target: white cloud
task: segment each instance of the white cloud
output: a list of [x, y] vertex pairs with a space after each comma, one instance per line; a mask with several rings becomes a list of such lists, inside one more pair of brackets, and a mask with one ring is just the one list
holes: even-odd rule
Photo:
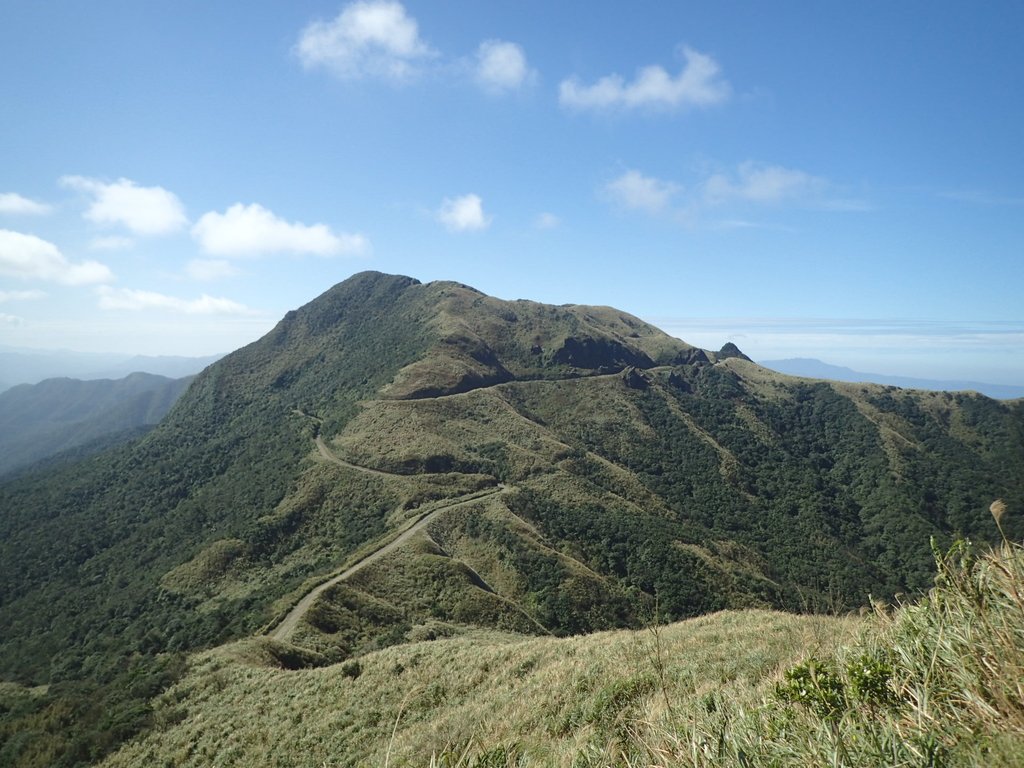
[[133, 239], [121, 236], [107, 236], [94, 238], [89, 242], [89, 248], [93, 250], [124, 250], [133, 247], [135, 243]]
[[659, 213], [667, 207], [672, 198], [680, 189], [677, 184], [644, 175], [637, 171], [631, 169], [604, 186], [604, 192], [613, 202], [628, 209], [641, 210], [651, 213]]
[[314, 254], [323, 256], [356, 255], [368, 252], [370, 245], [368, 239], [361, 234], [335, 233], [324, 224], [307, 225], [300, 223], [289, 223], [258, 204], [244, 205], [236, 202], [223, 213], [209, 212], [203, 215], [192, 229], [192, 235], [206, 253], [225, 256], [240, 256], [276, 253]]
[[84, 217], [98, 224], [121, 225], [138, 234], [147, 235], [167, 234], [179, 230], [188, 223], [182, 203], [175, 194], [161, 187], [140, 187], [130, 180], [123, 178], [111, 183], [79, 176], [64, 176], [59, 180], [62, 186], [91, 195], [93, 200]]
[[12, 301], [25, 301], [41, 299], [46, 297], [47, 293], [37, 290], [27, 290], [25, 291], [0, 291], [0, 303]]
[[188, 262], [185, 269], [187, 275], [194, 280], [207, 282], [233, 276], [239, 274], [239, 270], [232, 264], [225, 260], [215, 260], [193, 259]]
[[48, 213], [52, 210], [49, 205], [32, 200], [15, 193], [0, 193], [0, 214], [35, 215], [40, 215]]
[[[754, 221], [746, 216], [753, 207], [786, 206], [837, 212], [871, 211], [871, 205], [861, 200], [836, 196], [837, 186], [825, 179], [800, 170], [770, 164], [748, 161], [738, 164], [732, 171], [716, 171], [693, 181], [686, 189], [673, 181], [646, 176], [635, 170], [628, 171], [604, 186], [601, 191], [607, 199], [624, 208], [644, 211], [651, 214], [671, 213], [681, 224], [709, 226], [722, 230], [758, 227], [780, 229], [776, 223]], [[709, 222], [705, 216], [711, 209], [719, 212], [717, 221]]]
[[549, 230], [557, 228], [561, 225], [561, 219], [556, 215], [549, 212], [542, 212], [535, 220], [535, 228], [543, 230]]
[[710, 176], [702, 185], [703, 196], [708, 203], [717, 204], [735, 200], [742, 200], [764, 204], [780, 203], [789, 200], [813, 198], [824, 192], [828, 185], [824, 180], [799, 170], [751, 162], [744, 162], [738, 166], [736, 173], [732, 175], [720, 173]]
[[11, 327], [19, 327], [24, 325], [24, 319], [20, 317], [8, 314], [0, 313], [0, 325]]
[[336, 18], [330, 21], [316, 21], [307, 26], [295, 47], [295, 51], [306, 68], [323, 67], [342, 79], [356, 79], [367, 76], [375, 76], [403, 80], [414, 74], [416, 61], [435, 55], [430, 47], [420, 38], [416, 20], [409, 16], [401, 3], [390, 0], [362, 0], [346, 6]]
[[516, 90], [533, 77], [533, 72], [529, 69], [524, 51], [518, 44], [499, 40], [487, 40], [480, 44], [477, 53], [476, 80], [485, 90], [495, 93]]
[[54, 244], [33, 235], [0, 229], [0, 274], [23, 279], [32, 279], [56, 282], [68, 285], [76, 285], [109, 282], [114, 276], [106, 266], [94, 261], [88, 261], [75, 264], [68, 261]]
[[225, 298], [212, 297], [205, 294], [196, 299], [188, 300], [149, 291], [130, 289], [115, 289], [102, 285], [97, 291], [99, 296], [99, 308], [107, 310], [143, 311], [152, 309], [165, 310], [191, 315], [198, 314], [253, 314], [253, 310], [241, 304]]
[[475, 194], [469, 194], [453, 199], [445, 198], [437, 214], [437, 219], [451, 232], [473, 231], [486, 229], [490, 224], [492, 219], [484, 213], [481, 198]]
[[689, 48], [684, 48], [685, 65], [676, 77], [672, 77], [660, 66], [647, 66], [640, 70], [632, 82], [627, 83], [621, 75], [613, 74], [602, 78], [592, 85], [582, 85], [575, 76], [560, 83], [560, 102], [563, 106], [579, 109], [601, 109], [651, 107], [673, 108], [689, 106], [698, 107], [709, 107], [725, 101], [730, 95], [730, 86], [720, 75], [720, 68], [713, 58]]

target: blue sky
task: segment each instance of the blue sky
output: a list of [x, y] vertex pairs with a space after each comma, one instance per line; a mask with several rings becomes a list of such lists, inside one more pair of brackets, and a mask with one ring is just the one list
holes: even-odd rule
[[228, 351], [259, 337], [288, 311], [363, 268], [464, 282], [501, 298], [617, 305], [695, 344], [716, 348], [730, 338], [756, 359], [801, 356], [883, 373], [1020, 383], [1024, 381], [1024, 151], [1024, 56], [1019, 41], [1024, 5], [1016, 2], [587, 3], [509, 2], [58, 2], [43, 0], [0, 7], [0, 81], [6, 109], [0, 124], [0, 345], [193, 356]]

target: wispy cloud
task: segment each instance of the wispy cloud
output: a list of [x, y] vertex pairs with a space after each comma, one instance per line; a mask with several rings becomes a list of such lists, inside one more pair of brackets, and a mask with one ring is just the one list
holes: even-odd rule
[[33, 200], [16, 193], [0, 193], [0, 214], [25, 215], [43, 215], [48, 213], [53, 209], [50, 205]]
[[204, 294], [195, 299], [183, 299], [155, 292], [130, 289], [114, 289], [108, 286], [101, 286], [97, 291], [99, 298], [99, 308], [106, 310], [126, 310], [130, 311], [163, 310], [192, 315], [205, 315], [218, 314], [241, 315], [254, 314], [254, 310], [230, 299], [214, 297]]
[[704, 202], [710, 205], [717, 205], [739, 200], [762, 204], [775, 204], [793, 200], [817, 198], [823, 194], [828, 185], [825, 180], [800, 170], [748, 161], [740, 164], [733, 173], [714, 173], [701, 184], [701, 192]]
[[541, 212], [536, 218], [534, 222], [535, 228], [542, 230], [550, 230], [558, 228], [562, 224], [560, 217], [550, 212]]
[[336, 233], [324, 224], [306, 225], [300, 222], [288, 222], [260, 205], [235, 203], [223, 213], [209, 212], [203, 215], [192, 229], [192, 235], [207, 254], [234, 257], [276, 253], [309, 254], [322, 256], [357, 255], [366, 253], [370, 246], [368, 239], [360, 234]]
[[477, 82], [486, 92], [499, 93], [517, 90], [537, 76], [529, 67], [522, 47], [515, 43], [499, 40], [487, 40], [480, 44], [477, 53], [475, 76]]
[[16, 301], [28, 301], [41, 299], [47, 296], [45, 292], [38, 290], [25, 290], [23, 291], [0, 291], [0, 303]]
[[37, 280], [54, 282], [66, 285], [79, 285], [101, 283], [113, 280], [113, 275], [107, 266], [95, 261], [75, 263], [68, 260], [53, 243], [33, 235], [0, 229], [0, 274], [25, 280]]
[[185, 271], [189, 278], [203, 282], [209, 282], [234, 276], [240, 273], [237, 267], [227, 260], [192, 259], [186, 264]]
[[565, 107], [583, 110], [633, 109], [647, 107], [667, 108], [708, 107], [727, 101], [731, 92], [730, 84], [721, 76], [719, 64], [708, 55], [684, 46], [682, 51], [685, 63], [681, 71], [674, 77], [659, 65], [647, 66], [639, 70], [633, 80], [628, 82], [620, 74], [612, 74], [601, 78], [591, 85], [585, 85], [575, 76], [561, 82], [559, 92], [560, 103]]
[[94, 238], [89, 242], [89, 248], [93, 250], [125, 250], [133, 247], [135, 242], [132, 238], [121, 236], [106, 236]]
[[450, 232], [458, 232], [477, 231], [485, 229], [491, 224], [492, 217], [484, 213], [482, 200], [478, 195], [470, 193], [456, 198], [445, 198], [437, 213], [437, 220], [445, 226]]
[[685, 185], [672, 180], [659, 178], [631, 169], [605, 184], [600, 191], [605, 198], [622, 208], [672, 216], [681, 222], [692, 226], [701, 225], [722, 229], [734, 229], [778, 226], [757, 221], [749, 215], [759, 209], [787, 206], [839, 212], [865, 211], [872, 209], [868, 203], [842, 195], [837, 186], [826, 179], [801, 170], [773, 164], [746, 161], [729, 170], [717, 170]]
[[303, 31], [294, 50], [306, 68], [322, 67], [341, 79], [357, 79], [367, 77], [380, 77], [393, 80], [405, 80], [416, 74], [418, 62], [436, 55], [431, 47], [420, 38], [417, 21], [409, 15], [401, 3], [390, 0], [365, 0], [347, 5], [332, 21], [315, 21]]
[[143, 187], [128, 179], [122, 178], [110, 183], [82, 176], [65, 176], [60, 179], [61, 186], [91, 195], [92, 201], [85, 214], [85, 218], [98, 224], [123, 226], [136, 234], [147, 235], [164, 235], [180, 230], [188, 223], [182, 203], [175, 194], [159, 186]]
[[961, 190], [942, 190], [937, 193], [939, 197], [950, 200], [986, 206], [1011, 207], [1024, 207], [1024, 197], [998, 194], [983, 190], [973, 189], [965, 189]]
[[638, 210], [653, 214], [659, 213], [667, 209], [671, 200], [681, 189], [679, 184], [645, 175], [635, 170], [629, 170], [606, 184], [601, 193], [616, 205], [625, 209]]

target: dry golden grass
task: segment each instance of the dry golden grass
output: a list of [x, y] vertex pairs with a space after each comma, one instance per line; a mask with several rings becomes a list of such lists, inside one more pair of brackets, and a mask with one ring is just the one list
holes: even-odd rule
[[[160, 698], [155, 715], [161, 726], [107, 759], [104, 766], [461, 766], [550, 766], [561, 768], [592, 766], [922, 766], [1018, 767], [1024, 758], [1024, 547], [1007, 541], [998, 550], [977, 556], [962, 542], [947, 553], [937, 552], [937, 586], [919, 601], [863, 618], [804, 617], [762, 610], [728, 611], [667, 626], [562, 639], [470, 631], [455, 637], [393, 647], [333, 666], [290, 672], [269, 666], [275, 656], [264, 640], [248, 640], [195, 656], [189, 674]], [[1006, 507], [995, 502], [992, 515], [1002, 517]], [[423, 626], [424, 637], [439, 628]]]
[[716, 701], [748, 702], [754, 707], [780, 671], [810, 652], [825, 653], [854, 634], [858, 620], [795, 616], [766, 611], [723, 612], [653, 630], [610, 632], [568, 639], [533, 638], [479, 631], [459, 637], [390, 648], [341, 665], [293, 672], [264, 667], [258, 641], [247, 641], [196, 656], [190, 674], [162, 697], [156, 717], [166, 725], [111, 757], [104, 766], [161, 766], [258, 765], [297, 766], [426, 765], [439, 756], [511, 750], [534, 766], [615, 765], [635, 737], [636, 723], [652, 723], [650, 732], [691, 710], [703, 712]]

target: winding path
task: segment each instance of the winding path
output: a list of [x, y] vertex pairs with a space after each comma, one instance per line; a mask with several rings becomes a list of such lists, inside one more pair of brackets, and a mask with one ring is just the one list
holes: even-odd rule
[[318, 436], [314, 439], [320, 454], [323, 458], [339, 466], [361, 472], [378, 476], [408, 478], [412, 475], [404, 475], [385, 471], [353, 464], [337, 457], [333, 454], [325, 443], [322, 436]]
[[[495, 488], [483, 492], [477, 491], [455, 499], [426, 513], [422, 517], [392, 540], [343, 571], [329, 578], [312, 589], [300, 600], [268, 634], [272, 640], [285, 641], [290, 636], [309, 609], [326, 590], [351, 576], [402, 546], [423, 529], [440, 513], [510, 491], [514, 488], [499, 483]], [[353, 464], [334, 455], [317, 431], [314, 441], [321, 457], [334, 464], [352, 470], [377, 476], [409, 478], [408, 476]], [[319, 427], [320, 419], [296, 408], [293, 413], [314, 420]], [[481, 577], [480, 581], [490, 588]]]
[[[478, 491], [431, 510], [391, 541], [348, 568], [318, 585], [303, 597], [269, 633], [271, 639], [284, 641], [291, 635], [301, 619], [314, 603], [326, 590], [397, 549], [426, 527], [432, 519], [442, 512], [510, 491], [510, 487], [499, 484], [496, 488], [482, 492]], [[389, 473], [348, 463], [334, 456], [323, 442], [322, 438], [318, 436], [316, 442], [319, 452], [325, 459], [344, 467], [363, 472], [379, 475], [389, 475]]]

